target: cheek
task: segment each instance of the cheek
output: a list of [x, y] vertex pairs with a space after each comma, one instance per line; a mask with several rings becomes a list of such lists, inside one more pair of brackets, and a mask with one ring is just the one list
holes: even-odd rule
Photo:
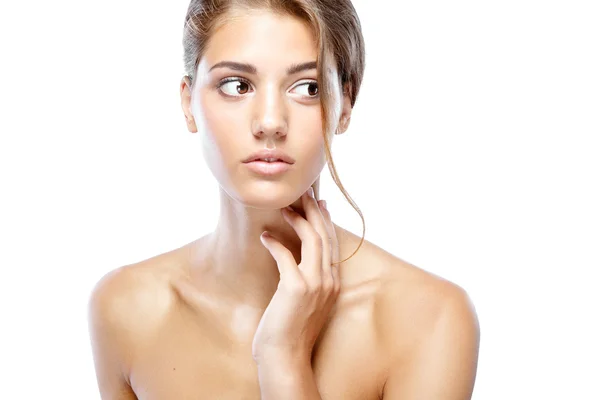
[[311, 145], [312, 150], [315, 155], [325, 152], [325, 140], [323, 134], [323, 128], [320, 107], [316, 106], [302, 116], [301, 123], [300, 123], [307, 137], [308, 141]]
[[316, 107], [308, 112], [304, 112], [298, 115], [295, 126], [292, 124], [290, 134], [296, 136], [293, 142], [297, 143], [297, 149], [303, 153], [301, 155], [304, 165], [302, 169], [308, 172], [311, 176], [319, 174], [326, 162], [325, 140], [323, 136], [323, 131], [322, 127], [321, 114], [319, 109]]
[[217, 99], [212, 98], [213, 96], [209, 95], [205, 95], [200, 98], [199, 107], [201, 111], [203, 119], [203, 126], [204, 130], [207, 134], [225, 138], [227, 135], [234, 136], [238, 131], [243, 120], [243, 110], [238, 107], [233, 107], [229, 104], [225, 104]]
[[244, 131], [242, 126], [244, 118], [241, 114], [243, 110], [236, 110], [235, 107], [225, 106], [221, 103], [217, 101], [211, 101], [210, 96], [201, 96], [199, 100], [199, 106], [196, 121], [199, 132], [201, 136], [203, 156], [207, 165], [217, 179], [222, 182], [228, 180], [228, 170], [237, 167], [244, 155], [240, 154], [239, 145], [239, 134]]
[[235, 150], [235, 146], [239, 140], [240, 133], [244, 131], [244, 125], [245, 117], [243, 108], [224, 103], [215, 99], [210, 95], [205, 95], [200, 97], [199, 107], [202, 118], [201, 126], [198, 127], [202, 134], [214, 145], [219, 148], [214, 149], [219, 152], [221, 157], [227, 157], [228, 150]]

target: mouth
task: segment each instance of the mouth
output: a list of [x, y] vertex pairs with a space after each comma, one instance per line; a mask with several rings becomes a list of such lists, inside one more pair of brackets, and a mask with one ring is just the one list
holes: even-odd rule
[[247, 163], [258, 162], [269, 163], [278, 163], [293, 164], [289, 162], [280, 158], [254, 158], [254, 159], [244, 162]]
[[265, 176], [271, 176], [280, 174], [287, 171], [291, 168], [291, 164], [280, 160], [270, 161], [266, 161], [263, 159], [259, 159], [251, 161], [245, 163], [251, 171], [257, 174]]
[[290, 164], [281, 159], [277, 158], [258, 158], [254, 159], [247, 162], [260, 162], [271, 163], [282, 162], [288, 164]]
[[275, 163], [281, 162], [287, 164], [294, 164], [295, 160], [290, 156], [283, 151], [279, 149], [265, 149], [258, 151], [246, 158], [243, 162], [246, 163], [256, 162]]

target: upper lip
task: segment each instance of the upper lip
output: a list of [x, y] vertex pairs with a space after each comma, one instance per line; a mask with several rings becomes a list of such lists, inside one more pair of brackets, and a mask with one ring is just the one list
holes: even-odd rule
[[271, 150], [264, 149], [256, 152], [246, 158], [243, 162], [246, 163], [262, 159], [270, 159], [272, 158], [291, 164], [295, 163], [294, 159], [289, 156], [285, 153], [277, 149]]

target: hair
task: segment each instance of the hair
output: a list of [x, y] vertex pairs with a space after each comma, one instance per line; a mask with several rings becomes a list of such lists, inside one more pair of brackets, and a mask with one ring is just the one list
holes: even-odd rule
[[303, 21], [312, 30], [318, 46], [317, 61], [317, 79], [319, 87], [323, 132], [328, 165], [332, 178], [347, 200], [360, 216], [363, 224], [363, 234], [358, 247], [351, 256], [337, 264], [349, 260], [360, 248], [364, 241], [366, 228], [363, 214], [342, 185], [333, 162], [331, 152], [331, 145], [328, 140], [328, 133], [337, 128], [337, 123], [333, 117], [335, 111], [331, 105], [333, 88], [325, 70], [332, 56], [337, 68], [339, 83], [343, 90], [350, 98], [351, 106], [354, 107], [362, 81], [365, 65], [365, 56], [364, 41], [358, 16], [350, 0], [191, 0], [185, 19], [183, 39], [185, 73], [194, 83], [195, 74], [212, 33], [232, 18], [235, 11], [244, 10], [264, 9], [278, 14], [293, 16]]

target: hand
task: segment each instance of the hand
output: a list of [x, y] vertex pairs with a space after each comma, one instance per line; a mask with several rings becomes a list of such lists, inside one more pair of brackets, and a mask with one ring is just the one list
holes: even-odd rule
[[327, 210], [319, 207], [311, 192], [312, 188], [301, 197], [306, 219], [291, 209], [281, 209], [284, 217], [301, 239], [301, 263], [297, 265], [292, 253], [277, 240], [264, 232], [260, 239], [276, 261], [280, 274], [280, 280], [277, 290], [262, 316], [253, 340], [252, 351], [254, 359], [258, 362], [266, 358], [282, 356], [309, 362], [314, 344], [340, 291], [339, 264], [339, 246], [332, 221]]

